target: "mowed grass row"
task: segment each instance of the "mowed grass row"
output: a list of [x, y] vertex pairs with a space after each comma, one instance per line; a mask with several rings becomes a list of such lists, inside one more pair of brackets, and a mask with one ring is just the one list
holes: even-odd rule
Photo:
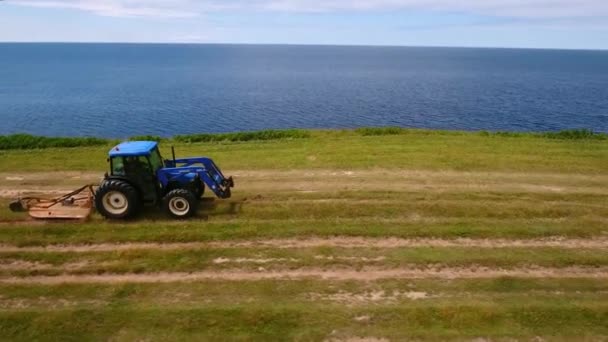
[[[315, 301], [326, 303], [339, 303], [349, 306], [363, 306], [371, 304], [403, 304], [414, 305], [428, 301], [438, 302], [459, 296], [465, 296], [470, 299], [485, 299], [491, 301], [499, 301], [522, 296], [534, 301], [534, 296], [560, 298], [565, 297], [574, 298], [578, 292], [582, 299], [595, 299], [608, 297], [608, 283], [603, 279], [584, 278], [574, 279], [555, 278], [549, 279], [533, 279], [506, 277], [486, 279], [454, 279], [450, 280], [422, 279], [396, 280], [388, 279], [365, 282], [355, 281], [327, 281], [311, 279], [304, 279], [287, 281], [281, 280], [262, 280], [243, 282], [248, 286], [242, 286], [240, 281], [211, 280], [206, 282], [148, 283], [82, 284], [60, 284], [56, 285], [38, 284], [16, 285], [0, 284], [2, 294], [0, 308], [14, 310], [36, 308], [57, 309], [93, 304], [102, 305], [115, 304], [145, 307], [155, 305], [178, 304], [182, 306], [200, 306], [206, 304], [224, 304], [263, 303], [275, 299], [279, 302], [308, 303]], [[17, 305], [19, 300], [23, 301], [22, 305]]]
[[[450, 238], [462, 237], [483, 238], [532, 238], [558, 236], [588, 238], [607, 234], [606, 218], [608, 214], [608, 195], [601, 193], [573, 193], [549, 190], [521, 192], [484, 191], [474, 187], [469, 190], [448, 189], [439, 191], [412, 190], [406, 191], [331, 190], [311, 193], [298, 191], [258, 191], [244, 190], [229, 201], [208, 199], [201, 203], [198, 219], [186, 221], [174, 221], [158, 210], [150, 209], [138, 220], [124, 223], [105, 221], [95, 214], [88, 223], [74, 222], [57, 222], [38, 226], [32, 222], [18, 222], [27, 219], [26, 213], [11, 213], [8, 209], [8, 199], [0, 199], [0, 216], [4, 222], [0, 227], [0, 236], [4, 244], [27, 245], [139, 242], [175, 242], [345, 235], [375, 237], [427, 237]], [[595, 190], [604, 189], [596, 184]]]
[[[505, 192], [472, 190], [458, 190], [426, 191], [423, 189], [406, 191], [332, 191], [308, 193], [300, 191], [266, 191], [238, 193], [230, 200], [218, 200], [207, 197], [200, 205], [200, 215], [215, 219], [222, 219], [229, 216], [245, 219], [299, 218], [358, 217], [380, 216], [385, 217], [397, 217], [416, 216], [440, 218], [445, 217], [494, 218], [560, 218], [594, 216], [608, 217], [608, 193], [589, 193], [539, 192]], [[5, 221], [26, 219], [27, 215], [10, 212], [8, 208], [9, 199], [0, 199], [0, 219]], [[593, 188], [599, 190], [603, 188]]]
[[277, 271], [292, 270], [304, 268], [357, 270], [367, 266], [385, 269], [408, 267], [424, 268], [429, 267], [475, 267], [479, 266], [502, 269], [523, 268], [531, 266], [562, 268], [573, 266], [595, 267], [608, 266], [608, 250], [591, 248], [569, 249], [552, 247], [520, 248], [503, 247], [499, 248], [451, 247], [420, 247], [385, 249], [379, 248], [349, 248], [327, 247], [282, 249], [272, 248], [206, 248], [196, 249], [172, 250], [152, 249], [144, 250], [126, 250], [111, 252], [0, 252], [0, 274], [7, 276], [53, 275], [70, 274], [118, 274], [141, 273], [212, 271], [236, 269], [240, 271], [258, 271], [261, 266], [266, 271]]
[[0, 201], [0, 210], [5, 221], [0, 227], [0, 239], [5, 244], [21, 246], [33, 245], [139, 242], [176, 242], [323, 236], [401, 237], [405, 238], [426, 237], [449, 238], [465, 237], [478, 238], [533, 238], [558, 236], [588, 238], [605, 235], [608, 231], [606, 220], [608, 216], [608, 196], [601, 194], [525, 193], [505, 193], [470, 191], [428, 193], [424, 192], [363, 192], [351, 191], [321, 193], [269, 192], [262, 195], [244, 194], [227, 201], [206, 200], [202, 203], [198, 218], [186, 221], [172, 221], [164, 213], [151, 209], [142, 215], [141, 219], [129, 222], [111, 222], [94, 215], [89, 222], [59, 222], [37, 225], [32, 222], [12, 222], [26, 219], [26, 213], [9, 213], [7, 200]]
[[[540, 201], [533, 199], [509, 199], [481, 200], [463, 198], [430, 198], [379, 200], [328, 200], [310, 201], [306, 200], [236, 201], [217, 201], [202, 204], [198, 216], [214, 221], [227, 220], [298, 220], [302, 219], [319, 220], [368, 218], [399, 219], [406, 221], [415, 218], [440, 219], [444, 218], [475, 219], [525, 219], [604, 218], [608, 217], [608, 206], [598, 202], [589, 203], [572, 201]], [[152, 209], [147, 216], [166, 219], [162, 212]], [[597, 198], [604, 198], [608, 200], [608, 196], [597, 196]]]
[[373, 219], [307, 220], [268, 220], [211, 222], [200, 220], [194, 220], [186, 222], [144, 221], [129, 223], [96, 222], [88, 223], [58, 223], [38, 225], [0, 225], [0, 240], [5, 244], [16, 246], [45, 246], [49, 245], [145, 242], [167, 243], [176, 242], [197, 242], [264, 239], [348, 236], [374, 237], [425, 238], [486, 238], [525, 239], [558, 237], [571, 238], [590, 238], [605, 236], [607, 229], [605, 219], [514, 220], [448, 220], [436, 222], [404, 222], [384, 221]]
[[[505, 171], [604, 174], [608, 166], [608, 140], [583, 139], [579, 140], [564, 140], [526, 136], [514, 137], [461, 132], [423, 131], [412, 130], [396, 135], [364, 136], [353, 131], [309, 131], [310, 137], [305, 139], [265, 141], [195, 143], [174, 143], [179, 156], [211, 156], [225, 172], [235, 168], [241, 170], [274, 169], [278, 170], [319, 168], [332, 169], [397, 168], [434, 170]], [[106, 160], [111, 145], [94, 147], [56, 148], [37, 150], [0, 150], [0, 172], [67, 171], [103, 171], [107, 169]], [[169, 157], [169, 143], [160, 145], [165, 157]]]
[[535, 279], [500, 278], [450, 281], [424, 280], [360, 282], [331, 282], [310, 280], [237, 282], [215, 281], [200, 283], [146, 284], [30, 285], [0, 285], [0, 335], [11, 340], [68, 340], [72, 339], [125, 341], [143, 339], [152, 341], [193, 339], [282, 340], [312, 340], [360, 338], [414, 339], [429, 340], [492, 338], [525, 338], [541, 337], [553, 340], [599, 340], [608, 334], [608, 308], [605, 282], [592, 279]]

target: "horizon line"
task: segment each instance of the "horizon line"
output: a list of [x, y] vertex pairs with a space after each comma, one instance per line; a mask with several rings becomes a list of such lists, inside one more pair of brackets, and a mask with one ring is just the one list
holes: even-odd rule
[[481, 49], [542, 50], [575, 51], [608, 51], [608, 48], [578, 48], [556, 47], [521, 47], [499, 46], [469, 46], [447, 45], [403, 45], [381, 44], [337, 44], [315, 43], [241, 43], [225, 42], [221, 43], [215, 42], [132, 42], [96, 41], [0, 41], [0, 44], [80, 44], [84, 45], [87, 44], [142, 45], [229, 45], [233, 46], [237, 45], [258, 46], [294, 46], [339, 47], [367, 47], [390, 48], [448, 48], [471, 49]]

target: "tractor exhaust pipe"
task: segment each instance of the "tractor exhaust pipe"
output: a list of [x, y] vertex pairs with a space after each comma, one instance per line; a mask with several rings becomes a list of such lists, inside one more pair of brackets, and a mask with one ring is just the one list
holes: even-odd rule
[[174, 167], [177, 167], [176, 163], [176, 159], [175, 150], [174, 146], [171, 146], [172, 155]]

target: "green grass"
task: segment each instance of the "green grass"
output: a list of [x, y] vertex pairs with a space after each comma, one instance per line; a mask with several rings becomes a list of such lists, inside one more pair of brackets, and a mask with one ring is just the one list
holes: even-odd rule
[[[11, 340], [131, 340], [135, 339], [158, 340], [211, 339], [276, 340], [322, 340], [327, 338], [372, 337], [402, 340], [409, 338], [428, 340], [491, 338], [527, 338], [537, 336], [558, 340], [601, 338], [607, 334], [606, 282], [591, 279], [569, 280], [530, 280], [510, 278], [487, 280], [423, 281], [335, 282], [329, 288], [326, 282], [310, 280], [292, 281], [219, 282], [176, 284], [57, 285], [53, 286], [29, 285], [1, 285], [0, 335]], [[396, 294], [423, 290], [431, 297], [421, 300], [412, 300]], [[369, 300], [371, 293], [382, 293], [385, 299]], [[346, 302], [331, 300], [340, 294], [347, 297]]]
[[[448, 338], [466, 338], [470, 340], [482, 336], [514, 337], [557, 336], [563, 340], [595, 340], [608, 333], [603, 323], [608, 318], [606, 306], [598, 303], [583, 304], [554, 300], [549, 303], [532, 304], [523, 306], [495, 304], [491, 303], [483, 305], [460, 304], [420, 307], [374, 307], [363, 310], [355, 310], [336, 305], [329, 306], [276, 304], [270, 305], [239, 305], [205, 306], [200, 308], [158, 307], [139, 309], [124, 307], [97, 309], [59, 310], [50, 312], [38, 311], [28, 311], [0, 313], [0, 333], [12, 340], [114, 340], [127, 341], [143, 339], [156, 341], [175, 340], [320, 340], [333, 337], [351, 338], [355, 336], [366, 336], [399, 339], [409, 338], [431, 340], [444, 340]], [[361, 324], [355, 320], [356, 315], [375, 317], [371, 322]]]
[[[590, 139], [575, 140], [540, 137], [524, 135], [516, 139], [496, 135], [484, 136], [477, 133], [410, 130], [407, 134], [370, 136], [360, 134], [355, 131], [303, 131], [311, 137], [304, 139], [292, 139], [244, 141], [231, 141], [188, 143], [176, 141], [166, 141], [161, 144], [161, 149], [167, 158], [170, 145], [175, 145], [178, 156], [191, 156], [204, 155], [212, 157], [224, 170], [237, 169], [245, 170], [268, 169], [307, 169], [332, 168], [343, 169], [398, 168], [440, 170], [501, 171], [603, 174], [608, 167], [608, 140]], [[66, 150], [58, 148], [19, 151], [11, 150], [0, 151], [3, 162], [0, 166], [0, 172], [62, 170], [86, 170], [102, 172], [106, 169], [107, 152], [112, 144], [98, 147], [78, 147], [69, 150], [69, 158], [66, 158]]]
[[[11, 246], [35, 246], [143, 242], [199, 242], [342, 237], [454, 239], [458, 238], [524, 240], [540, 238], [563, 239], [606, 239], [606, 220], [608, 216], [608, 142], [604, 135], [583, 131], [548, 133], [457, 132], [386, 128], [331, 131], [281, 131], [189, 136], [172, 139], [150, 136], [136, 138], [160, 141], [166, 158], [173, 144], [179, 157], [202, 155], [212, 157], [225, 172], [237, 176], [232, 200], [205, 200], [196, 219], [174, 222], [153, 208], [134, 222], [108, 222], [95, 215], [86, 223], [60, 222], [45, 224], [24, 223], [25, 215], [7, 211], [8, 200], [0, 199], [0, 244]], [[164, 284], [117, 283], [113, 284], [11, 285], [0, 283], [0, 337], [9, 340], [323, 340], [372, 337], [400, 340], [471, 340], [482, 338], [495, 341], [541, 337], [548, 340], [605, 340], [608, 335], [608, 289], [606, 279], [554, 279], [443, 279], [362, 281], [306, 280], [228, 281], [210, 280]], [[216, 271], [220, 270], [281, 271], [302, 269], [335, 270], [388, 269], [442, 265], [447, 267], [521, 269], [529, 267], [607, 267], [608, 253], [605, 248], [525, 247], [478, 248], [472, 247], [351, 248], [329, 247], [288, 248], [215, 246], [198, 248], [71, 252], [0, 251], [0, 278], [38, 275]], [[87, 182], [105, 173], [107, 152], [114, 141], [95, 146], [14, 150], [0, 150], [0, 190], [73, 188], [86, 180], [56, 171], [86, 171]], [[414, 300], [401, 293], [425, 292], [428, 298]], [[218, 258], [229, 258], [225, 264], [213, 262]], [[261, 265], [254, 259], [274, 259]]]

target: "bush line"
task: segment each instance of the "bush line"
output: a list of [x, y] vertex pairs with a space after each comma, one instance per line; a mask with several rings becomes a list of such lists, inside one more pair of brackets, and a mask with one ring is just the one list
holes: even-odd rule
[[[492, 132], [483, 130], [475, 133], [481, 136], [515, 137], [533, 137], [553, 139], [572, 140], [608, 140], [608, 134], [604, 133], [597, 133], [588, 129], [572, 129], [568, 130], [563, 130], [556, 132], [519, 132], [497, 131]], [[438, 135], [461, 135], [470, 134], [470, 132], [462, 131], [432, 130], [416, 129], [412, 129], [396, 127], [377, 127], [375, 128], [359, 128], [354, 131], [358, 134], [364, 136], [398, 135], [415, 133], [415, 134]]]
[[310, 132], [304, 130], [290, 129], [288, 130], [268, 130], [244, 132], [209, 134], [202, 134], [180, 135], [174, 137], [174, 141], [187, 143], [200, 142], [223, 142], [221, 141], [236, 142], [262, 140], [270, 140], [293, 139], [310, 138]]
[[53, 137], [35, 136], [27, 134], [12, 134], [14, 135], [0, 136], [0, 150], [27, 149], [35, 149], [57, 147], [71, 147], [94, 146], [104, 145], [108, 144], [109, 140], [105, 139], [89, 137]]
[[[557, 132], [545, 132], [533, 133], [529, 132], [481, 131], [476, 132], [437, 130], [412, 129], [396, 127], [371, 127], [354, 129], [355, 134], [366, 136], [399, 135], [406, 134], [439, 135], [462, 135], [475, 134], [490, 137], [531, 137], [566, 140], [608, 140], [608, 133], [597, 133], [587, 129], [580, 129], [564, 130]], [[238, 142], [311, 138], [311, 131], [296, 129], [286, 130], [268, 130], [230, 133], [178, 135], [172, 138], [165, 138], [153, 135], [142, 135], [129, 138], [130, 141], [139, 140], [162, 142], [161, 141], [173, 141], [183, 143], [212, 142]], [[15, 134], [11, 135], [0, 135], [0, 150], [17, 150], [53, 148], [64, 148], [98, 146], [107, 146], [115, 144], [119, 140], [90, 137], [53, 137], [37, 136], [26, 134]]]

